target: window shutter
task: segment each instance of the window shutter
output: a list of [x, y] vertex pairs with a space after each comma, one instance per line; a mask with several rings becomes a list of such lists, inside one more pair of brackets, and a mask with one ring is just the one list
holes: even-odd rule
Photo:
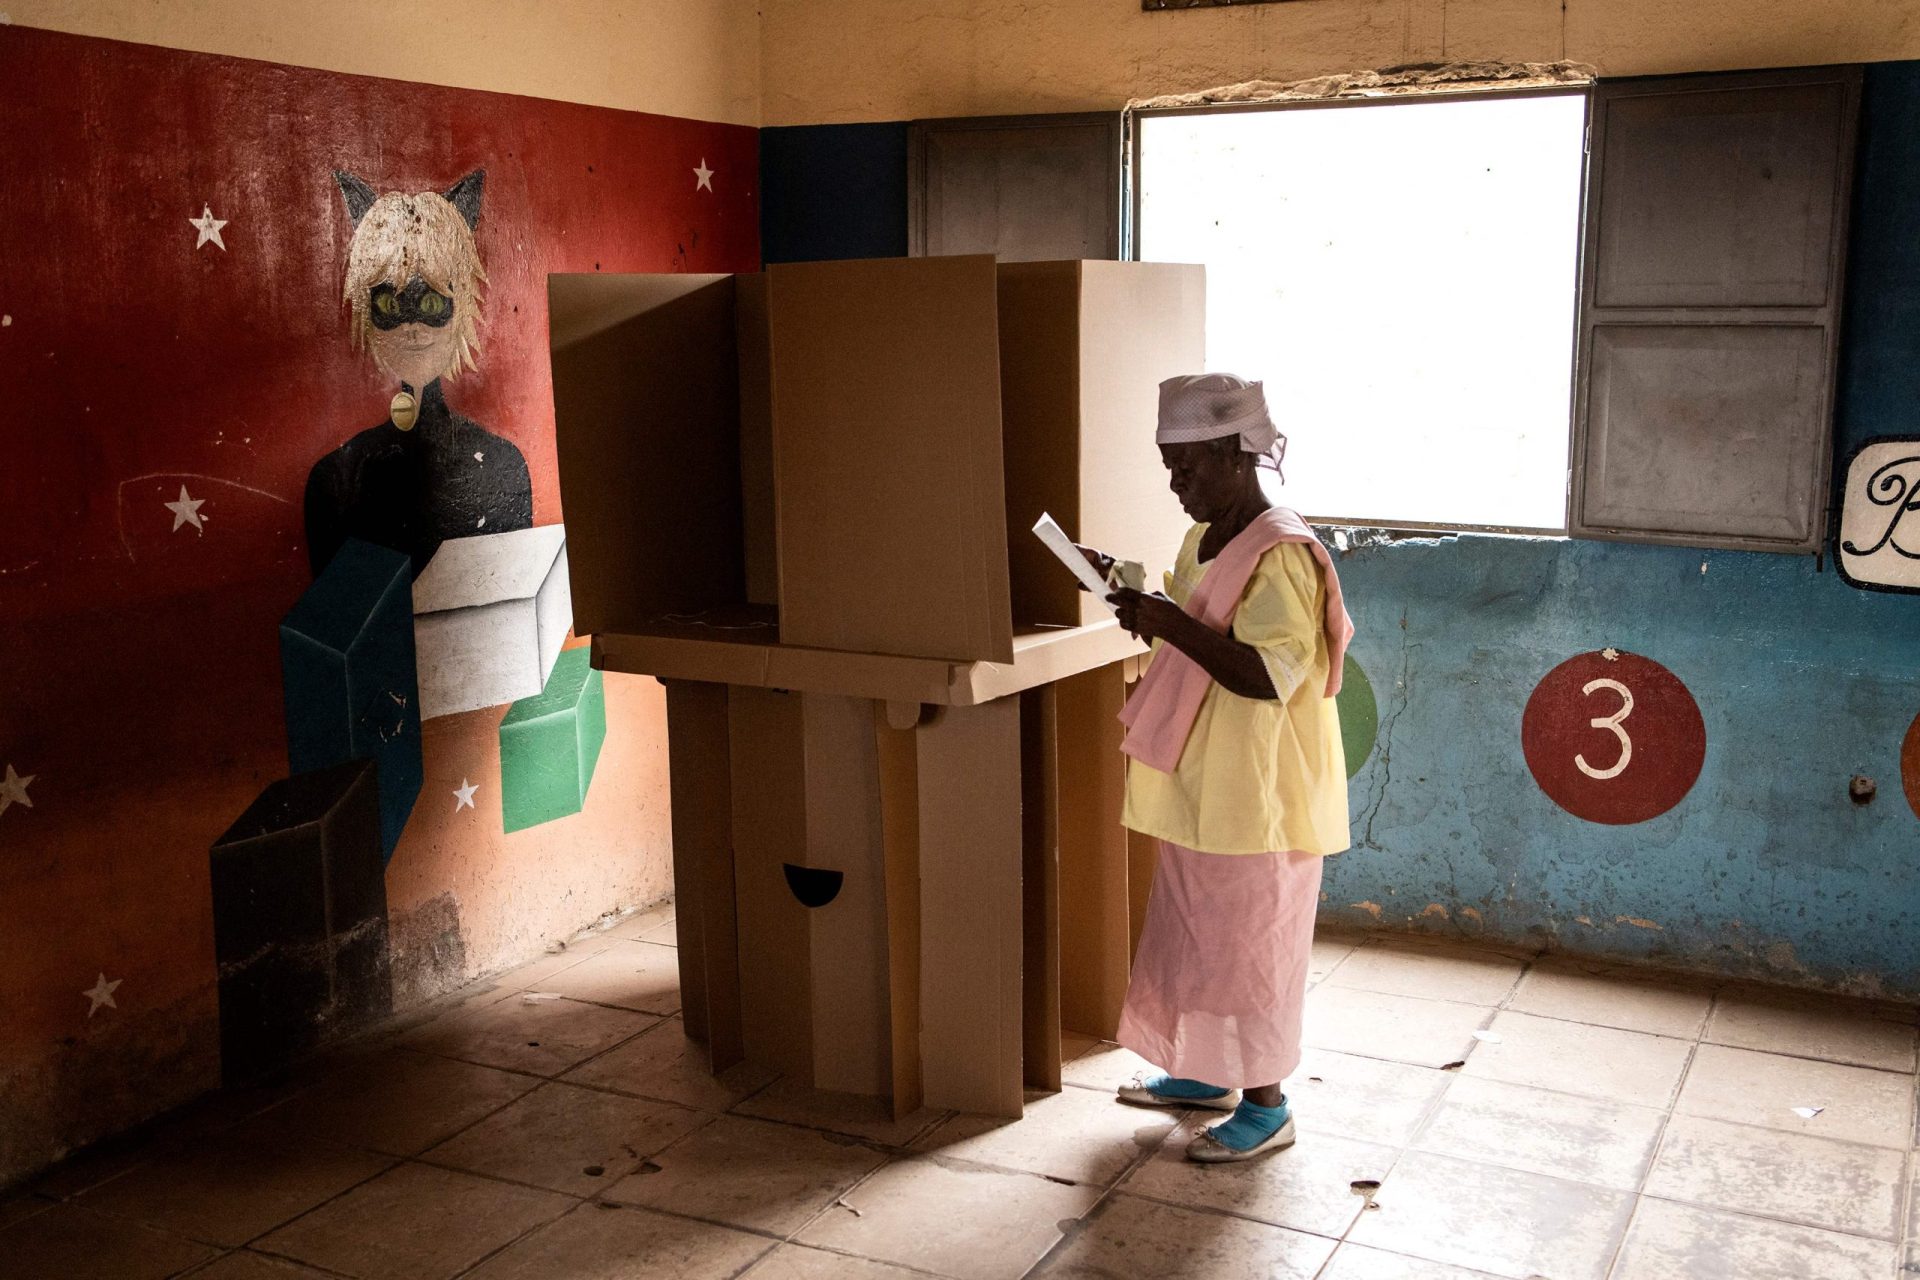
[[1116, 258], [1120, 257], [1122, 125], [1120, 114], [1103, 113], [917, 121], [909, 129], [909, 243], [913, 256], [990, 253], [1007, 262]]
[[1849, 67], [1603, 82], [1593, 90], [1575, 400], [1571, 530], [1577, 537], [1794, 553], [1817, 550], [1825, 533], [1844, 246], [1861, 74]]

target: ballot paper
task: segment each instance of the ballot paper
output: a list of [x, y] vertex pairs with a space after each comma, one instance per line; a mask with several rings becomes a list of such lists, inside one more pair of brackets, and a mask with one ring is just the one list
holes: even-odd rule
[[1049, 514], [1044, 513], [1032, 528], [1035, 534], [1088, 591], [1105, 604], [1112, 589]]

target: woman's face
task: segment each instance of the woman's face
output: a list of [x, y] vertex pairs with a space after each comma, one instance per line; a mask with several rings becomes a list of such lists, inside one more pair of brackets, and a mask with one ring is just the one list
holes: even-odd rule
[[1212, 523], [1229, 513], [1243, 497], [1246, 483], [1246, 468], [1237, 437], [1227, 437], [1222, 440], [1159, 445], [1163, 463], [1168, 468], [1170, 488], [1190, 518], [1200, 523]]

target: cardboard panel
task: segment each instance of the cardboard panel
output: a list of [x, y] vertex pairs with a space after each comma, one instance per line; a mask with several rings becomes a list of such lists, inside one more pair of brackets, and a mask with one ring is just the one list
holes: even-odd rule
[[746, 597], [749, 602], [772, 607], [778, 605], [772, 441], [771, 358], [765, 274], [736, 276], [736, 324], [738, 359], [740, 435]]
[[1125, 698], [1120, 665], [1114, 664], [1062, 680], [1056, 686], [1060, 806], [1060, 972], [1062, 1025], [1069, 1030], [1111, 1039], [1117, 1028], [1131, 961], [1127, 833], [1120, 821], [1125, 777], [1117, 717]]
[[[1081, 263], [1079, 385], [1081, 389], [1080, 483], [1083, 496], [1078, 527], [1068, 529], [1080, 542], [1145, 564], [1152, 585], [1172, 564], [1190, 522], [1172, 496], [1154, 439], [1159, 383], [1169, 377], [1206, 371], [1205, 268], [1197, 265], [1087, 261]], [[1089, 622], [1109, 616], [1097, 602], [1082, 597], [1082, 618]]]
[[736, 686], [728, 688], [732, 826], [743, 1042], [746, 1057], [810, 1084], [813, 1078], [809, 911], [791, 893], [783, 868], [789, 862], [804, 865], [806, 844], [801, 697], [795, 694]]
[[1081, 620], [1082, 592], [1030, 530], [1043, 512], [1051, 513], [1071, 536], [1080, 537], [1080, 263], [1068, 261], [998, 264], [999, 327], [1007, 531], [1013, 616], [1018, 624], [1076, 625]]
[[963, 660], [1013, 660], [1002, 467], [996, 285], [992, 258], [966, 257], [775, 265], [768, 273], [781, 638], [799, 646]]
[[830, 903], [808, 910], [812, 998], [814, 1080], [817, 1088], [886, 1097], [892, 1093], [886, 886], [878, 752], [871, 701], [809, 693], [801, 698], [805, 760], [806, 866], [841, 872], [841, 888]]
[[895, 1119], [903, 1117], [924, 1105], [920, 1042], [920, 1007], [921, 955], [918, 768], [915, 730], [893, 728], [888, 721], [884, 703], [873, 703], [883, 849], [888, 957], [891, 1090]]
[[696, 613], [745, 601], [734, 277], [710, 275], [549, 275], [549, 301], [559, 479], [570, 527], [569, 555], [575, 629], [581, 634], [638, 629], [664, 613]]
[[922, 953], [921, 992], [921, 1051], [925, 1101], [928, 1106], [1018, 1118], [1023, 1108], [1022, 848], [1019, 698], [1009, 698], [971, 708], [946, 708], [917, 729]]
[[678, 953], [682, 994], [682, 1014], [689, 1036], [707, 1043], [712, 1070], [719, 1071], [743, 1059], [731, 828], [731, 775], [727, 689], [719, 685], [669, 680], [666, 691]]
[[1046, 686], [1020, 694], [1023, 858], [1023, 1073], [1027, 1087], [1058, 1091], [1062, 1086], [1059, 956], [1058, 848], [1059, 844], [1056, 703], [1054, 687]]

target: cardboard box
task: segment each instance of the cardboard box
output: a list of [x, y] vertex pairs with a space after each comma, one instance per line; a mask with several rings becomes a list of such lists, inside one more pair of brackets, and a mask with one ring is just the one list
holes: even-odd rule
[[1012, 653], [1001, 443], [996, 267], [989, 256], [781, 265], [768, 271], [775, 493], [781, 636], [786, 643], [828, 649], [964, 660], [1011, 661]]
[[1109, 611], [1075, 584], [1030, 531], [1042, 512], [1050, 512], [1077, 542], [1147, 565], [1152, 580], [1171, 565], [1190, 522], [1172, 497], [1154, 438], [1159, 383], [1168, 377], [1205, 371], [1205, 278], [1202, 266], [1135, 262], [1061, 261], [999, 264], [999, 340], [1007, 519], [1013, 614], [1018, 623], [1072, 625], [1109, 618]]
[[421, 718], [428, 719], [537, 697], [545, 687], [573, 623], [565, 527], [559, 524], [452, 539], [443, 542], [411, 587]]

